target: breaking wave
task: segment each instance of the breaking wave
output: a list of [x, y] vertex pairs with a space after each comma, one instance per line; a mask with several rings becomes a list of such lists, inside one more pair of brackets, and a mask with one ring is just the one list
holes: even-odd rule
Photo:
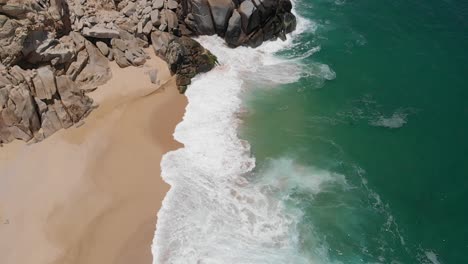
[[[286, 212], [282, 201], [272, 196], [270, 187], [253, 183], [254, 179], [255, 158], [251, 156], [249, 143], [241, 140], [237, 137], [237, 131], [240, 121], [236, 115], [241, 109], [240, 92], [246, 88], [245, 83], [251, 81], [267, 86], [297, 82], [302, 76], [304, 68], [293, 59], [281, 59], [273, 54], [293, 44], [294, 35], [284, 42], [268, 42], [256, 49], [245, 47], [231, 49], [225, 46], [223, 39], [216, 37], [199, 37], [198, 41], [218, 57], [219, 65], [211, 71], [194, 78], [186, 93], [189, 102], [183, 120], [176, 128], [174, 135], [175, 139], [184, 144], [184, 148], [165, 154], [161, 163], [163, 180], [172, 185], [158, 214], [157, 228], [152, 249], [155, 263], [311, 263], [297, 252], [299, 240], [295, 231], [296, 215]], [[297, 35], [311, 27], [308, 21], [299, 18]]]

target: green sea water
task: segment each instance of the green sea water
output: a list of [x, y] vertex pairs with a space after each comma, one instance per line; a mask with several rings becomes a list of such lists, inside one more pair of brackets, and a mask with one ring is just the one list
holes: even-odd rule
[[295, 58], [302, 76], [299, 81], [283, 85], [261, 85], [253, 81], [249, 85], [261, 89], [247, 89], [243, 96], [247, 112], [241, 130], [241, 137], [250, 142], [261, 181], [280, 174], [287, 178], [288, 188], [280, 195], [289, 210], [297, 215], [298, 253], [316, 263], [468, 263], [468, 81], [468, 0], [399, 0], [391, 1], [357, 0], [352, 1], [298, 0], [295, 4], [296, 13], [312, 22], [309, 29], [294, 40], [295, 45], [281, 52], [278, 56], [287, 59]]

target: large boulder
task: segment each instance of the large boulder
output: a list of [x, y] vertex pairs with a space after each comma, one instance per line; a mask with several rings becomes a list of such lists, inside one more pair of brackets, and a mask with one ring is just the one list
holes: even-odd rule
[[50, 100], [54, 96], [56, 92], [55, 79], [54, 73], [50, 67], [48, 66], [44, 66], [37, 69], [37, 75], [35, 76], [33, 80], [34, 88], [34, 96], [39, 99], [44, 100], [48, 99]]
[[191, 5], [192, 7], [191, 14], [193, 17], [194, 24], [196, 32], [201, 35], [212, 35], [216, 33], [214, 24], [212, 18], [211, 10], [209, 5], [208, 0], [191, 0]]
[[56, 131], [62, 128], [67, 128], [81, 120], [92, 108], [92, 100], [84, 94], [67, 75], [57, 76], [52, 67], [48, 66], [44, 66], [40, 67], [36, 70], [24, 70], [17, 66], [9, 68], [0, 68], [0, 144], [7, 143], [17, 139], [28, 141], [33, 139], [37, 140], [41, 140], [51, 135]]
[[191, 80], [196, 74], [209, 71], [216, 65], [217, 61], [216, 57], [207, 50], [196, 41], [186, 36], [176, 37], [164, 32], [152, 33], [153, 47], [156, 54], [167, 62], [172, 74], [177, 74], [176, 83], [181, 93], [184, 93], [187, 87], [191, 82]]
[[104, 39], [110, 39], [114, 38], [119, 37], [119, 32], [118, 30], [105, 28], [102, 26], [95, 26], [91, 28], [85, 27], [82, 32], [84, 37], [90, 37]]
[[68, 16], [66, 16], [66, 7], [65, 0], [49, 0], [47, 5], [39, 5], [36, 0], [3, 0], [0, 3], [0, 62], [7, 66], [12, 66], [19, 62], [23, 56], [23, 47], [28, 45], [30, 40], [29, 35], [43, 32], [50, 32], [54, 34], [66, 34], [70, 29], [70, 24]]
[[9, 86], [0, 87], [0, 96], [4, 98], [1, 101], [2, 104], [0, 108], [0, 144], [10, 142], [17, 138], [25, 141], [29, 141], [34, 137], [34, 133], [40, 129], [40, 120], [35, 110], [35, 105], [34, 100], [26, 84], [22, 83], [16, 86], [7, 85]]
[[166, 55], [169, 44], [175, 39], [175, 36], [166, 32], [156, 31], [151, 34], [152, 46], [156, 54], [160, 57], [164, 59], [166, 59], [165, 55]]
[[109, 80], [111, 76], [111, 72], [109, 66], [109, 62], [107, 58], [103, 56], [99, 49], [90, 42], [86, 40], [85, 43], [85, 49], [88, 55], [88, 62], [85, 66], [77, 76], [75, 81], [80, 85], [82, 89], [93, 89], [98, 86], [103, 84]]
[[234, 3], [230, 0], [208, 0], [215, 28], [217, 34], [223, 37], [226, 31], [228, 24], [228, 22], [232, 14], [235, 7]]
[[287, 34], [294, 30], [296, 26], [296, 17], [291, 13], [292, 5], [290, 0], [190, 0], [182, 2], [179, 12], [179, 21], [183, 21], [183, 25], [179, 25], [180, 32], [185, 35], [209, 35], [216, 34], [224, 38], [228, 45], [232, 47], [243, 45], [255, 47], [259, 45], [264, 41], [278, 38], [285, 39]]
[[238, 10], [240, 15], [241, 15], [242, 25], [243, 31], [247, 34], [251, 33], [254, 29], [260, 25], [260, 14], [256, 6], [249, 0], [244, 0], [241, 4]]
[[242, 28], [241, 17], [238, 11], [234, 10], [232, 15], [229, 20], [227, 29], [225, 34], [225, 38], [226, 42], [230, 45], [237, 46], [239, 42], [240, 38], [242, 34]]

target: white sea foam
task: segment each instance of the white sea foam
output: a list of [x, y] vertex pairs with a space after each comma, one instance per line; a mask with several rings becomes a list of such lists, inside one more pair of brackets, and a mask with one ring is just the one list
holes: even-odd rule
[[437, 254], [432, 251], [426, 251], [425, 254], [426, 258], [432, 263], [430, 264], [441, 264], [441, 263], [438, 259]]
[[[254, 168], [255, 160], [251, 157], [248, 144], [237, 138], [238, 121], [235, 114], [241, 106], [241, 101], [238, 96], [242, 88], [243, 79], [247, 76], [256, 74], [261, 67], [267, 66], [281, 65], [282, 61], [273, 57], [272, 53], [282, 47], [276, 43], [268, 43], [256, 50], [249, 48], [228, 49], [224, 45], [222, 39], [215, 37], [200, 37], [198, 41], [218, 56], [220, 65], [210, 72], [196, 77], [186, 94], [189, 100], [183, 122], [178, 125], [174, 135], [176, 139], [185, 144], [184, 148], [166, 154], [162, 161], [162, 178], [172, 186], [158, 214], [158, 224], [153, 246], [154, 263], [285, 263], [295, 256], [294, 237], [290, 236], [293, 222], [283, 211], [282, 205], [277, 201], [268, 197], [256, 186], [250, 183], [244, 176]], [[291, 71], [282, 77], [274, 76], [279, 83], [298, 80]]]
[[370, 121], [370, 124], [374, 126], [384, 127], [389, 128], [400, 128], [406, 124], [407, 122], [407, 118], [408, 114], [402, 111], [395, 111], [391, 116], [387, 117], [381, 115], [376, 118], [375, 119]]
[[[270, 196], [264, 186], [251, 183], [248, 178], [255, 166], [255, 160], [250, 154], [250, 145], [237, 137], [238, 120], [236, 114], [240, 111], [241, 103], [239, 96], [245, 79], [266, 84], [282, 84], [296, 82], [302, 75], [300, 66], [292, 61], [275, 57], [274, 53], [293, 44], [291, 36], [284, 42], [278, 41], [265, 43], [257, 49], [242, 47], [234, 49], [227, 48], [221, 38], [210, 36], [197, 39], [218, 57], [220, 65], [208, 73], [195, 77], [186, 93], [189, 103], [183, 120], [176, 128], [174, 135], [175, 139], [183, 143], [184, 148], [168, 153], [163, 158], [161, 164], [163, 178], [171, 187], [158, 214], [157, 228], [152, 249], [155, 263], [309, 263], [309, 261], [300, 257], [297, 251], [298, 238], [294, 236], [295, 219], [285, 212], [281, 201]], [[313, 28], [309, 22], [299, 17], [297, 30], [292, 36]]]

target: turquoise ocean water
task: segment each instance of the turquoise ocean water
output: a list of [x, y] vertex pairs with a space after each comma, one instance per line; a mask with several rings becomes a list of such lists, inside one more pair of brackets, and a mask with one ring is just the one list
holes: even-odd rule
[[[468, 263], [468, 80], [468, 0], [404, 0], [386, 1], [364, 0], [298, 0], [295, 4], [296, 13], [311, 22], [305, 31], [294, 39], [293, 44], [275, 55], [296, 65], [301, 77], [297, 81], [284, 84], [272, 83], [254, 78], [247, 79], [242, 95], [244, 111], [240, 137], [248, 141], [256, 161], [253, 180], [260, 185], [269, 186], [274, 182], [275, 187], [271, 195], [283, 202], [286, 211], [297, 218], [294, 230], [296, 253], [313, 263]], [[275, 70], [282, 71], [280, 64]]]

